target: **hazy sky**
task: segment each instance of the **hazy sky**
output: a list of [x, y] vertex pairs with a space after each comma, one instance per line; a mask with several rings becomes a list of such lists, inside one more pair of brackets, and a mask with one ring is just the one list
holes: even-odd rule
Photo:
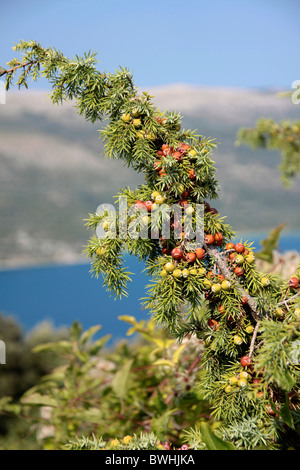
[[[149, 1], [127, 0], [72, 0], [54, 0], [50, 1], [20, 0], [11, 2], [0, 0], [1, 37], [0, 46], [0, 64], [2, 65], [16, 55], [10, 48], [20, 39], [33, 39], [45, 46], [52, 46], [60, 50], [68, 57], [90, 50], [98, 51], [99, 68], [112, 71], [120, 65], [128, 67], [134, 74], [135, 82], [140, 88], [179, 82], [198, 85], [241, 87], [279, 87], [290, 88], [293, 81], [300, 79], [299, 58], [300, 30], [299, 26], [300, 0], [153, 0]], [[40, 82], [36, 87], [45, 88], [45, 82]]]

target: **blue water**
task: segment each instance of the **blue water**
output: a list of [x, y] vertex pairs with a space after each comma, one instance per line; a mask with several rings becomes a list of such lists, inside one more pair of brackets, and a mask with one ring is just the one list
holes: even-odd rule
[[[134, 315], [138, 320], [150, 318], [148, 312], [142, 309], [140, 300], [145, 294], [145, 287], [149, 280], [143, 272], [144, 266], [136, 258], [128, 256], [126, 260], [126, 264], [131, 272], [135, 273], [129, 286], [129, 297], [115, 300], [102, 286], [102, 278], [97, 279], [90, 276], [90, 264], [80, 264], [68, 266], [54, 266], [34, 267], [18, 269], [8, 269], [0, 271], [0, 311], [15, 318], [26, 332], [44, 320], [50, 321], [54, 327], [69, 326], [77, 319], [85, 329], [96, 324], [102, 325], [101, 334], [112, 334], [112, 341], [116, 341], [126, 336], [129, 325], [119, 320], [118, 315]], [[300, 251], [300, 234], [282, 237], [279, 248], [283, 251], [292, 250]], [[246, 237], [254, 242], [254, 246], [259, 250], [261, 237]]]

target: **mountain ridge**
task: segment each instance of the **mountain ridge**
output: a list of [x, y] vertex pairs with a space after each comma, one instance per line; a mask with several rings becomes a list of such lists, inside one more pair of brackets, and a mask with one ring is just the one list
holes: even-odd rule
[[[2, 229], [0, 236], [0, 266], [32, 264], [47, 262], [68, 262], [82, 260], [82, 247], [90, 235], [84, 227], [84, 219], [103, 202], [112, 202], [112, 197], [120, 187], [128, 186], [135, 187], [143, 182], [143, 175], [137, 175], [118, 161], [105, 159], [98, 131], [101, 125], [85, 122], [83, 117], [77, 115], [73, 103], [65, 103], [61, 106], [52, 104], [47, 96], [49, 91], [36, 90], [23, 92], [8, 91], [6, 105], [0, 105], [0, 221]], [[200, 134], [214, 138], [219, 144], [213, 158], [216, 164], [216, 174], [220, 184], [220, 199], [214, 202], [221, 214], [226, 214], [229, 223], [238, 231], [268, 230], [283, 222], [287, 222], [287, 231], [300, 230], [300, 222], [295, 215], [299, 207], [300, 193], [298, 177], [289, 191], [282, 187], [277, 167], [280, 162], [280, 153], [273, 151], [254, 151], [246, 147], [236, 147], [235, 142], [238, 129], [242, 126], [253, 126], [258, 117], [271, 117], [277, 120], [300, 118], [298, 108], [288, 100], [280, 99], [271, 90], [265, 91], [234, 89], [173, 84], [169, 86], [153, 87], [145, 90], [154, 96], [153, 101], [161, 110], [175, 110], [183, 115], [182, 127], [198, 130]]]

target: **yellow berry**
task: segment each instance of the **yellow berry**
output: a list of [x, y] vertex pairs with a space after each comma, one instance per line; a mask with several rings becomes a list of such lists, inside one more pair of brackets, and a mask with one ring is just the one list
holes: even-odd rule
[[249, 377], [249, 376], [248, 372], [244, 371], [243, 370], [240, 374], [240, 378], [243, 379], [247, 380]]
[[221, 291], [221, 289], [222, 289], [220, 284], [214, 284], [211, 286], [211, 290], [215, 293], [217, 293]]
[[117, 447], [120, 443], [118, 439], [113, 439], [110, 443], [110, 447], [113, 448]]
[[154, 201], [156, 197], [160, 195], [161, 194], [157, 191], [153, 191], [155, 192], [152, 192], [151, 197]]
[[193, 275], [197, 275], [198, 273], [197, 269], [195, 268], [193, 268], [190, 270], [190, 274]]
[[252, 325], [250, 325], [246, 327], [245, 331], [249, 334], [251, 334], [252, 333], [254, 329]]
[[167, 272], [173, 272], [175, 268], [174, 264], [170, 262], [166, 263], [166, 264], [164, 268]]
[[175, 269], [172, 274], [174, 274], [172, 275], [176, 278], [178, 278], [182, 277], [182, 271], [179, 269]]
[[182, 272], [182, 277], [187, 278], [188, 277], [190, 273], [188, 269], [183, 269]]
[[210, 289], [212, 285], [212, 283], [207, 279], [206, 278], [203, 282], [204, 286], [206, 289]]
[[295, 315], [296, 319], [300, 320], [300, 308], [296, 308], [294, 312], [294, 317]]
[[139, 119], [134, 119], [133, 122], [134, 127], [140, 127], [141, 125], [141, 120]]
[[228, 280], [224, 280], [221, 284], [221, 288], [224, 290], [229, 290], [231, 288], [231, 284]]
[[126, 113], [128, 114], [124, 114], [121, 118], [123, 121], [124, 122], [130, 122], [131, 118], [130, 114]]
[[269, 285], [270, 283], [270, 279], [267, 277], [263, 277], [261, 280], [262, 285], [265, 287]]
[[238, 381], [237, 377], [234, 376], [230, 378], [229, 381], [230, 385], [236, 385]]
[[238, 345], [242, 344], [243, 341], [241, 337], [237, 335], [235, 335], [233, 339], [234, 343], [234, 344]]
[[243, 387], [247, 386], [247, 380], [241, 378], [241, 379], [238, 380], [238, 386]]
[[198, 274], [202, 277], [206, 275], [206, 269], [203, 267], [198, 269]]
[[164, 196], [160, 195], [159, 195], [155, 197], [155, 203], [161, 205], [159, 204], [163, 204], [165, 200]]
[[124, 435], [123, 442], [126, 446], [127, 445], [131, 442], [133, 438], [131, 437], [133, 436], [127, 435], [125, 437]]

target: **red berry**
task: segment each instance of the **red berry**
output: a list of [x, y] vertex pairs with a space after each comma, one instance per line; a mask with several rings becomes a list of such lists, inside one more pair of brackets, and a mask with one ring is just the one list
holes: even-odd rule
[[196, 178], [196, 173], [194, 169], [189, 169], [188, 172], [190, 180], [194, 181]]
[[199, 248], [195, 250], [195, 252], [197, 259], [201, 260], [205, 258], [204, 257], [206, 256], [206, 253], [204, 249], [203, 248]]
[[227, 243], [226, 246], [226, 250], [234, 249], [234, 244], [230, 242], [231, 243]]
[[184, 199], [184, 200], [188, 197], [189, 193], [188, 190], [185, 190], [181, 195], [182, 199]]
[[211, 207], [210, 212], [214, 214], [218, 214], [218, 210], [216, 208], [212, 208]]
[[161, 161], [155, 161], [153, 165], [155, 170], [160, 171], [162, 168], [161, 164], [162, 165]]
[[205, 237], [205, 243], [209, 245], [213, 244], [214, 242], [214, 236], [210, 234], [207, 234]]
[[180, 449], [181, 450], [189, 450], [189, 446], [187, 444], [183, 444]]
[[164, 442], [163, 445], [166, 450], [171, 450], [171, 446], [170, 443], [166, 442]]
[[181, 161], [182, 159], [182, 155], [179, 151], [175, 151], [172, 156], [178, 161]]
[[145, 206], [144, 202], [140, 201], [142, 200], [137, 200], [134, 205], [135, 210], [136, 209], [140, 209], [145, 208]]
[[180, 147], [181, 152], [186, 153], [186, 151], [190, 149], [190, 145], [186, 144], [181, 144]]
[[146, 207], [148, 212], [150, 212], [152, 207], [153, 203], [150, 199], [149, 201], [147, 201], [144, 203]]
[[248, 298], [246, 297], [242, 297], [241, 301], [242, 305], [246, 305], [248, 302]]
[[210, 212], [211, 208], [209, 204], [210, 203], [204, 202], [204, 206], [205, 212]]
[[212, 319], [211, 318], [208, 322], [208, 326], [213, 329], [218, 330], [220, 326], [220, 325], [216, 320]]
[[292, 288], [296, 289], [298, 287], [299, 283], [299, 279], [295, 277], [291, 277], [289, 280], [289, 286]]
[[236, 243], [234, 247], [236, 252], [239, 253], [243, 253], [245, 249], [244, 245], [241, 243]]
[[243, 356], [240, 361], [242, 367], [249, 367], [252, 363], [252, 361], [250, 357], [248, 356]]
[[188, 205], [188, 201], [183, 199], [181, 200], [179, 200], [178, 203], [181, 207], [185, 207], [183, 206]]
[[214, 235], [215, 243], [217, 246], [221, 246], [223, 243], [223, 236], [221, 232], [220, 232], [218, 233], [217, 233]]
[[239, 266], [237, 266], [236, 268], [235, 266], [234, 273], [237, 275], [235, 276], [241, 277], [244, 273], [244, 269]]
[[218, 308], [219, 313], [223, 314], [224, 312], [225, 314], [225, 309], [224, 305], [220, 305]]
[[183, 255], [183, 253], [181, 249], [179, 248], [173, 248], [172, 252], [171, 253], [172, 257], [176, 260], [178, 260], [182, 259]]
[[196, 254], [191, 252], [192, 253], [187, 253], [186, 256], [186, 261], [191, 264], [195, 262], [196, 258]]

